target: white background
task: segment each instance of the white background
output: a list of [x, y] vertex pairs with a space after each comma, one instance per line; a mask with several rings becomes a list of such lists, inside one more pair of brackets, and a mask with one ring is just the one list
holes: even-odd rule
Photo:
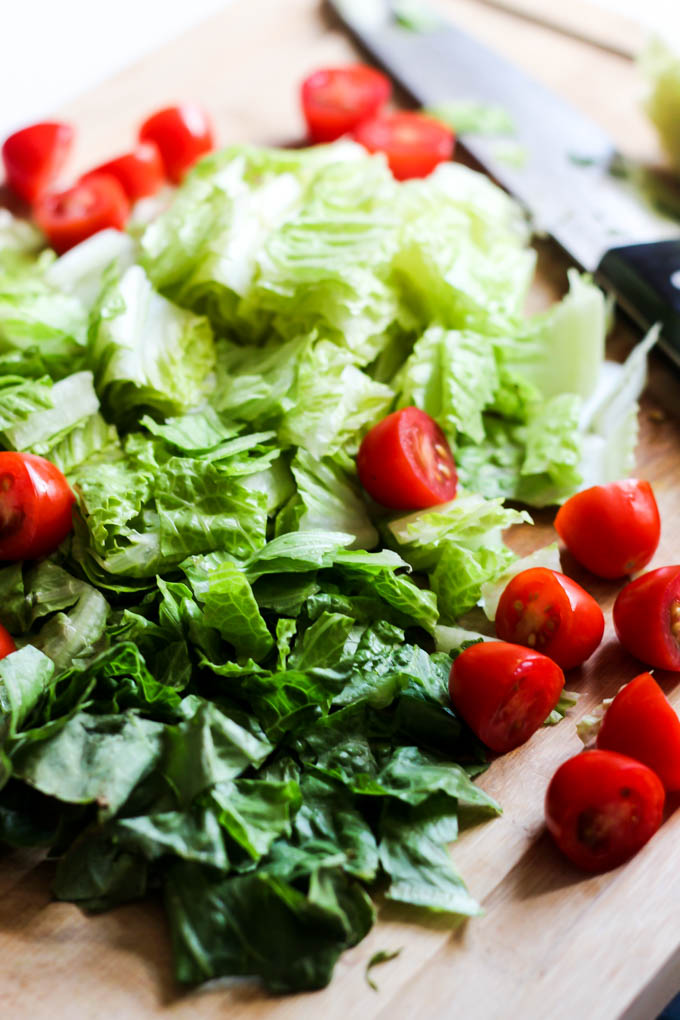
[[[3, 0], [12, 13], [5, 13], [0, 54], [0, 138], [18, 127], [49, 114], [66, 101], [123, 68], [223, 7], [228, 3], [245, 4], [247, 0], [59, 0]], [[593, 0], [601, 6], [619, 12], [666, 36], [676, 30], [680, 19], [680, 0]], [[544, 0], [547, 10], [565, 0]], [[272, 3], [283, 3], [287, 0], [271, 0]]]

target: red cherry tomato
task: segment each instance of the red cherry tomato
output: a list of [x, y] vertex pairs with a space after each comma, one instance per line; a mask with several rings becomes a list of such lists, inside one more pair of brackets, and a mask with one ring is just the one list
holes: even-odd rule
[[363, 120], [373, 116], [389, 99], [391, 92], [390, 80], [382, 73], [366, 65], [357, 64], [344, 67], [317, 70], [304, 80], [301, 87], [301, 101], [310, 139], [315, 142], [330, 142], [351, 131]]
[[48, 460], [30, 453], [0, 452], [0, 560], [15, 561], [25, 559], [36, 559], [54, 551], [72, 529], [72, 508], [75, 498], [62, 472]]
[[35, 219], [57, 253], [63, 253], [99, 231], [108, 228], [123, 229], [129, 212], [128, 199], [119, 181], [108, 174], [92, 174], [69, 189], [60, 193], [48, 192], [39, 199], [35, 207]]
[[385, 152], [390, 169], [397, 180], [425, 177], [440, 163], [450, 159], [454, 151], [455, 137], [451, 130], [436, 120], [416, 112], [403, 112], [383, 113], [360, 123], [354, 131], [354, 138], [371, 153]]
[[568, 669], [579, 665], [587, 659], [600, 644], [604, 630], [604, 616], [595, 599], [578, 584], [563, 574], [547, 568], [535, 567], [521, 572], [511, 579], [501, 595], [496, 613], [495, 624], [497, 636], [503, 640], [532, 647], [550, 657], [563, 669]]
[[592, 487], [576, 494], [566, 501], [557, 514], [554, 525], [572, 555], [592, 573], [605, 578], [616, 578], [639, 571], [649, 562], [657, 547], [660, 535], [660, 518], [654, 494], [648, 482], [635, 479], [621, 481]]
[[155, 194], [165, 181], [164, 165], [157, 145], [150, 141], [138, 143], [132, 152], [126, 153], [95, 168], [83, 176], [80, 180], [86, 180], [93, 175], [104, 173], [116, 178], [131, 202]]
[[623, 863], [641, 848], [659, 828], [662, 819], [665, 796], [663, 786], [657, 775], [644, 764], [612, 751], [593, 750], [584, 752], [563, 763], [556, 772], [548, 788], [545, 803], [546, 824], [558, 847], [578, 868], [593, 872], [606, 871]]
[[482, 642], [468, 647], [453, 661], [449, 681], [449, 692], [453, 705], [477, 736], [492, 750], [501, 753], [511, 750], [526, 741], [544, 722], [557, 703], [564, 684], [564, 673], [553, 660], [542, 654], [518, 645], [504, 642]]
[[629, 583], [619, 592], [613, 608], [613, 621], [619, 641], [631, 654], [649, 666], [680, 672], [680, 564], [655, 569], [644, 574]]
[[455, 464], [449, 445], [441, 429], [429, 415], [415, 407], [407, 407], [384, 418], [369, 431], [362, 441], [357, 458], [357, 467], [361, 484], [376, 501], [392, 509], [417, 510], [452, 500], [456, 494], [457, 478]]
[[42, 122], [23, 128], [8, 137], [1, 148], [7, 182], [13, 191], [28, 202], [32, 202], [50, 186], [64, 165], [71, 149], [74, 137], [74, 130], [69, 124], [58, 122]]
[[143, 123], [139, 131], [139, 139], [143, 142], [151, 141], [156, 144], [160, 152], [168, 179], [174, 183], [179, 183], [189, 168], [203, 155], [214, 148], [213, 128], [207, 114], [201, 107], [193, 103], [185, 103], [178, 106], [168, 107], [153, 114]]
[[606, 711], [597, 738], [597, 748], [620, 752], [644, 763], [658, 775], [667, 791], [680, 790], [680, 720], [663, 692], [650, 673], [645, 672], [636, 677], [620, 690]]
[[0, 624], [0, 660], [16, 650], [16, 646], [9, 632]]

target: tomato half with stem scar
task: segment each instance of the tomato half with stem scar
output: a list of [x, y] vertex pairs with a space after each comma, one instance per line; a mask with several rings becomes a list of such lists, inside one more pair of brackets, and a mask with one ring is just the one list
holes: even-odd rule
[[5, 627], [0, 624], [0, 660], [16, 650], [16, 646], [12, 637]]
[[557, 703], [564, 685], [564, 673], [553, 660], [540, 653], [519, 645], [504, 642], [488, 641], [469, 646], [453, 661], [449, 681], [449, 694], [454, 707], [482, 742], [494, 751], [504, 753], [524, 743], [544, 722]]
[[536, 567], [522, 571], [509, 581], [499, 600], [495, 618], [496, 635], [503, 640], [531, 647], [549, 656], [563, 669], [569, 669], [581, 664], [595, 651], [602, 639], [605, 623], [602, 611], [593, 597], [574, 581], [562, 573], [543, 567]]
[[659, 776], [667, 791], [680, 790], [680, 719], [661, 689], [650, 673], [646, 672], [637, 676], [618, 692], [606, 711], [597, 736], [597, 748], [620, 752], [646, 764]]
[[38, 558], [54, 551], [72, 529], [72, 508], [75, 498], [62, 472], [48, 460], [30, 453], [0, 452], [0, 561], [14, 561]]
[[606, 871], [625, 862], [651, 838], [661, 825], [665, 798], [664, 788], [658, 776], [647, 766], [627, 756], [609, 750], [590, 750], [577, 755], [562, 764], [553, 777], [546, 793], [545, 806], [546, 825], [558, 847], [577, 867], [590, 872]]
[[66, 191], [45, 193], [37, 202], [34, 211], [36, 221], [57, 253], [61, 254], [103, 229], [112, 228], [120, 230], [124, 227], [129, 211], [129, 202], [119, 180], [107, 174], [91, 174]]
[[373, 68], [362, 64], [354, 64], [341, 67], [321, 68], [304, 79], [301, 88], [301, 103], [310, 139], [315, 142], [330, 142], [355, 129], [360, 122], [374, 115], [390, 99], [391, 87], [388, 77]]
[[72, 146], [74, 137], [74, 130], [69, 124], [61, 122], [41, 122], [26, 127], [10, 135], [2, 145], [2, 155], [7, 183], [14, 192], [27, 201], [32, 203], [52, 184], [59, 174], [66, 161]]
[[418, 510], [453, 500], [457, 486], [457, 474], [453, 457], [446, 437], [435, 421], [423, 411], [415, 407], [407, 407], [389, 415], [376, 424], [363, 439], [357, 457], [357, 468], [361, 484], [376, 501], [392, 509]]
[[649, 666], [680, 672], [680, 565], [671, 565], [652, 570], [631, 581], [619, 592], [613, 608], [613, 622], [619, 640], [628, 652]]
[[565, 502], [556, 515], [554, 526], [569, 550], [579, 563], [598, 576], [613, 579], [637, 572], [647, 564], [657, 548], [660, 536], [660, 519], [657, 505], [650, 483], [636, 479], [627, 479], [603, 485], [595, 486], [577, 493]]
[[449, 128], [432, 118], [416, 112], [401, 111], [379, 114], [373, 118], [361, 122], [354, 131], [354, 139], [372, 153], [380, 152], [384, 153], [393, 176], [398, 180], [427, 177], [439, 164], [452, 158], [455, 145], [455, 136]]

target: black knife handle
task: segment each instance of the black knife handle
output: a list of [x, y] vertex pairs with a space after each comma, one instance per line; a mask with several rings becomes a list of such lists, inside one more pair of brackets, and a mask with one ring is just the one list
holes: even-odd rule
[[646, 328], [656, 322], [662, 323], [662, 339], [659, 344], [680, 365], [680, 239], [645, 243], [614, 248], [608, 251], [600, 262], [597, 272], [611, 286], [624, 309], [637, 321]]

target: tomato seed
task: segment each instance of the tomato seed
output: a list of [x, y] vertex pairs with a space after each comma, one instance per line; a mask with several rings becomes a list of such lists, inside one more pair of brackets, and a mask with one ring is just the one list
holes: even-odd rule
[[680, 644], [680, 600], [676, 599], [671, 603], [670, 610], [670, 629], [672, 637]]

